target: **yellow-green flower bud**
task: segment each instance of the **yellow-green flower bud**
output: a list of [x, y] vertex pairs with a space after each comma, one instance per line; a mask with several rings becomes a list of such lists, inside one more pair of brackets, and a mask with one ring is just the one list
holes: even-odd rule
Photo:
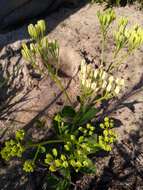
[[42, 34], [44, 34], [46, 30], [46, 25], [44, 20], [39, 20], [37, 23], [40, 29]]
[[112, 76], [110, 76], [109, 79], [109, 83], [112, 83], [114, 81], [114, 77]]
[[61, 155], [61, 160], [64, 161], [66, 160], [66, 156], [62, 154]]
[[100, 126], [100, 128], [104, 129], [105, 127], [103, 123], [101, 123]]
[[52, 164], [49, 168], [50, 171], [52, 172], [56, 172], [57, 168], [56, 168], [55, 164]]
[[83, 161], [83, 166], [86, 167], [89, 165], [87, 161]]
[[102, 86], [103, 89], [106, 88], [107, 84], [107, 81], [103, 81]]
[[95, 90], [97, 86], [97, 85], [94, 81], [91, 85], [91, 89]]
[[62, 164], [63, 167], [66, 168], [69, 166], [67, 161], [64, 161]]
[[92, 136], [93, 134], [93, 132], [91, 131], [89, 131], [89, 135]]
[[88, 132], [85, 128], [83, 132], [84, 134], [88, 134], [86, 133]]
[[106, 92], [111, 92], [112, 87], [111, 83], [109, 83], [106, 89], [108, 91]]
[[105, 117], [104, 120], [105, 122], [109, 122], [109, 117]]
[[78, 140], [79, 142], [80, 143], [84, 141], [84, 136], [80, 136]]
[[98, 75], [99, 72], [97, 68], [94, 72], [94, 79], [96, 79]]
[[83, 130], [83, 127], [79, 127], [79, 129], [78, 127], [79, 131], [83, 132], [84, 128]]
[[104, 130], [103, 132], [104, 136], [108, 136], [109, 132], [108, 134], [108, 130]]
[[106, 128], [109, 128], [110, 124], [109, 126], [109, 121], [105, 121], [105, 124]]
[[71, 135], [70, 138], [73, 142], [74, 141], [76, 140], [75, 135]]
[[120, 91], [120, 87], [119, 86], [115, 86], [117, 87], [114, 89], [115, 94], [118, 95]]
[[45, 164], [46, 162], [46, 164], [50, 164], [54, 159], [52, 155], [50, 154], [46, 154]]
[[30, 45], [30, 48], [31, 52], [35, 53], [36, 51], [35, 46], [32, 42]]
[[38, 35], [36, 29], [33, 24], [30, 24], [28, 27], [28, 32], [31, 37], [32, 38], [36, 40], [38, 37]]
[[83, 155], [82, 154], [81, 150], [77, 150], [77, 154], [79, 155]]
[[95, 129], [95, 127], [91, 126], [90, 129], [92, 131], [96, 130]]
[[64, 147], [66, 151], [70, 151], [70, 149], [69, 145], [65, 144], [67, 145], [64, 145]]
[[62, 164], [62, 163], [60, 159], [56, 159], [58, 160], [55, 160], [55, 163], [56, 167], [60, 167]]
[[18, 130], [15, 135], [17, 140], [21, 140], [21, 142], [24, 138], [25, 134], [24, 130], [20, 129], [22, 130]]
[[70, 165], [73, 167], [77, 166], [76, 165], [76, 161], [72, 159], [71, 161], [70, 159]]
[[57, 149], [53, 148], [52, 151], [53, 154], [56, 158], [58, 154]]
[[81, 162], [79, 161], [76, 162], [76, 167], [81, 168], [82, 166]]
[[23, 169], [24, 171], [29, 173], [34, 171], [34, 167], [35, 167], [34, 163], [30, 160], [28, 160], [24, 162]]

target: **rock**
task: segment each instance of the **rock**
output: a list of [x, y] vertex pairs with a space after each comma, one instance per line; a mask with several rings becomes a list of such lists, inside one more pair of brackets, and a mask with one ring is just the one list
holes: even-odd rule
[[[42, 0], [42, 4], [40, 0], [9, 0], [0, 0], [0, 20], [1, 24], [0, 29], [2, 29], [17, 22], [23, 21], [26, 19], [28, 19], [38, 15], [42, 13], [43, 12], [47, 11], [47, 13], [52, 11], [56, 9], [58, 6], [64, 2], [67, 2], [67, 0]], [[77, 0], [70, 0], [69, 2], [75, 1]]]

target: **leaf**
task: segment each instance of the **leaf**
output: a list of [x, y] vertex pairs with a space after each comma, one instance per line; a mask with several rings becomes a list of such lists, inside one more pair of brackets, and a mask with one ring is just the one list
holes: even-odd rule
[[98, 114], [98, 110], [95, 108], [90, 108], [89, 110], [82, 114], [78, 123], [80, 125], [82, 125], [93, 119], [96, 115], [97, 112]]
[[95, 174], [96, 172], [96, 166], [92, 164], [91, 166], [82, 168], [81, 169], [80, 171], [86, 174]]
[[53, 127], [56, 133], [59, 134], [60, 134], [59, 125], [58, 127], [58, 122], [56, 121], [53, 122]]
[[53, 122], [53, 126], [57, 134], [61, 134], [61, 132], [59, 126], [60, 126], [62, 121], [62, 116], [61, 118], [60, 114], [57, 114], [54, 118]]
[[40, 153], [45, 153], [46, 152], [46, 148], [44, 146], [40, 146]]
[[70, 185], [69, 181], [65, 179], [66, 180], [61, 180], [58, 184], [56, 190], [68, 190], [70, 186]]
[[64, 117], [74, 117], [76, 113], [74, 109], [70, 106], [64, 106], [63, 110], [62, 108], [61, 116]]
[[60, 170], [61, 175], [66, 178], [70, 180], [71, 179], [70, 170], [69, 168], [64, 168]]
[[[46, 185], [48, 190], [55, 190], [57, 187], [58, 183], [60, 179], [58, 178], [54, 175], [48, 174], [45, 179], [46, 181]], [[44, 187], [44, 189], [45, 189], [45, 188]]]

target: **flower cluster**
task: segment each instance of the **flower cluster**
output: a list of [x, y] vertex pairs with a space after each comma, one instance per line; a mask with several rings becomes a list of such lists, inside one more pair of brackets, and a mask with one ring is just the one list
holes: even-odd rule
[[103, 130], [103, 135], [100, 135], [98, 138], [99, 142], [99, 146], [104, 150], [107, 151], [111, 151], [112, 148], [111, 145], [113, 143], [116, 141], [117, 137], [114, 131], [110, 130], [114, 127], [114, 123], [113, 120], [111, 120], [107, 117], [104, 118], [104, 123], [101, 123], [100, 126]]
[[118, 27], [117, 32], [116, 30], [114, 37], [115, 35], [116, 51], [117, 52], [119, 52], [121, 48], [127, 47], [128, 48], [128, 52], [130, 53], [134, 50], [140, 47], [143, 43], [143, 30], [140, 26], [136, 25], [131, 28], [127, 28], [128, 20], [128, 19], [123, 17], [119, 20]]
[[[92, 136], [94, 134], [95, 128], [96, 127], [94, 127], [90, 124], [89, 123], [85, 126], [87, 127], [79, 127], [79, 131], [81, 131], [84, 135], [85, 136]], [[81, 138], [81, 137], [80, 136], [80, 138]], [[80, 140], [80, 139], [79, 138], [79, 140]]]
[[100, 94], [101, 92], [105, 92], [106, 95], [111, 95], [112, 93], [112, 96], [118, 95], [121, 89], [124, 85], [124, 80], [122, 79], [116, 78], [109, 74], [105, 71], [104, 72], [103, 68], [96, 69], [95, 70], [91, 64], [87, 65], [84, 60], [83, 62], [82, 60], [81, 67], [81, 68], [79, 76], [81, 83], [81, 88], [85, 91], [89, 92], [89, 94], [93, 93]]
[[45, 35], [46, 29], [46, 25], [44, 20], [39, 20], [35, 26], [32, 24], [31, 23], [28, 27], [28, 32], [30, 36], [33, 40], [35, 40], [39, 39], [39, 40]]
[[58, 149], [53, 148], [51, 154], [47, 154], [45, 159], [45, 163], [49, 165], [49, 170], [52, 172], [54, 172], [58, 170], [59, 169], [72, 167], [77, 172], [81, 169], [89, 166], [93, 164], [92, 163], [90, 159], [88, 157], [88, 153], [89, 155], [92, 150], [94, 145], [93, 142], [94, 140], [94, 143], [96, 139], [93, 140], [92, 143], [89, 141], [89, 137], [92, 137], [95, 128], [89, 124], [87, 124], [86, 127], [79, 127], [78, 131], [81, 135], [77, 137], [74, 135], [70, 134], [66, 139], [64, 144], [63, 149], [64, 152], [61, 154], [56, 150]]
[[119, 21], [118, 25], [118, 29], [115, 33], [114, 35], [116, 47], [116, 52], [118, 52], [121, 48], [125, 47], [124, 46], [127, 42], [127, 36], [125, 35], [126, 33], [126, 27], [128, 23], [128, 19], [126, 18], [121, 18]]
[[31, 160], [27, 160], [24, 162], [23, 169], [24, 171], [28, 173], [35, 171], [34, 170], [35, 165], [33, 161]]
[[11, 140], [5, 142], [5, 147], [1, 150], [1, 154], [2, 158], [8, 161], [9, 160], [13, 157], [22, 157], [22, 155], [25, 150], [24, 146], [21, 145], [21, 143], [11, 139]]
[[15, 136], [18, 141], [22, 141], [24, 139], [25, 135], [25, 131], [21, 129], [21, 130], [16, 131]]
[[109, 118], [105, 118], [105, 120], [104, 124], [101, 124], [101, 127], [105, 129], [103, 131], [103, 136], [99, 136], [99, 138], [96, 137], [98, 136], [94, 134], [95, 128], [95, 127], [88, 123], [86, 126], [79, 127], [78, 130], [78, 136], [73, 135], [69, 135], [69, 138], [67, 138], [65, 144], [64, 142], [63, 150], [62, 154], [59, 153], [56, 148], [53, 148], [51, 153], [46, 154], [45, 162], [49, 167], [50, 172], [55, 172], [63, 168], [68, 168], [72, 167], [76, 172], [85, 168], [93, 168], [93, 164], [91, 160], [88, 157], [89, 154], [97, 152], [100, 148], [107, 151], [111, 150], [111, 145], [115, 140], [115, 133], [108, 129], [114, 126], [113, 121], [108, 119]]
[[49, 58], [53, 58], [58, 59], [59, 53], [59, 46], [56, 40], [50, 41], [45, 37], [46, 27], [45, 21], [43, 20], [39, 20], [36, 25], [30, 24], [28, 27], [28, 31], [30, 36], [34, 41], [34, 43], [30, 43], [30, 45], [29, 49], [25, 42], [24, 44], [23, 42], [22, 47], [22, 51], [21, 51], [24, 58], [26, 60], [32, 63], [33, 68], [41, 70], [40, 69], [37, 63], [37, 65], [36, 66], [37, 57], [40, 57], [43, 61], [43, 63], [47, 62], [48, 63]]
[[101, 29], [103, 33], [106, 33], [108, 28], [112, 22], [114, 19], [115, 21], [116, 16], [114, 11], [112, 9], [108, 9], [108, 10], [103, 13], [102, 14], [99, 10], [97, 14], [100, 24], [101, 28]]
[[50, 153], [46, 154], [46, 156], [45, 163], [49, 165], [49, 169], [52, 173], [53, 172], [57, 171], [57, 169], [62, 168], [67, 168], [69, 165], [69, 163], [68, 163], [66, 155], [62, 154], [61, 154], [59, 159], [58, 156], [59, 156], [58, 153], [57, 149], [54, 148], [52, 151], [52, 154], [48, 154]]
[[79, 152], [75, 151], [75, 154], [70, 154], [69, 156], [66, 154], [59, 154], [59, 152], [56, 156], [53, 154], [49, 154], [49, 152], [46, 156], [45, 163], [49, 165], [49, 169], [51, 172], [55, 172], [60, 169], [64, 168], [68, 168], [73, 167], [77, 173], [81, 168], [88, 167], [89, 163], [91, 163], [91, 162], [87, 157], [86, 155], [82, 153], [82, 151]]
[[22, 145], [20, 141], [22, 141], [24, 139], [25, 135], [25, 134], [24, 130], [18, 130], [15, 134], [15, 138], [16, 140], [11, 139], [11, 140], [5, 142], [5, 147], [1, 150], [0, 154], [1, 153], [2, 158], [8, 161], [9, 160], [13, 157], [22, 157], [22, 155], [25, 150], [24, 146]]

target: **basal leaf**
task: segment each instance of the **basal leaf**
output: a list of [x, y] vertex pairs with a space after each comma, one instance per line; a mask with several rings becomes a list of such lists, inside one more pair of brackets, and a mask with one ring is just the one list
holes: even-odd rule
[[74, 109], [70, 106], [66, 106], [62, 109], [61, 113], [61, 116], [64, 117], [74, 117], [76, 113]]
[[81, 115], [80, 119], [78, 123], [80, 125], [82, 125], [93, 119], [96, 115], [96, 113], [99, 111], [95, 108], [90, 108], [89, 110], [82, 114]]

